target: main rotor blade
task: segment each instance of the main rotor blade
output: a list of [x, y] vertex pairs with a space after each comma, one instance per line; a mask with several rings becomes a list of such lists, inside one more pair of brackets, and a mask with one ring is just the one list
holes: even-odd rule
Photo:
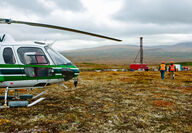
[[10, 24], [14, 23], [19, 24], [24, 24], [32, 26], [42, 27], [55, 29], [68, 31], [82, 34], [93, 36], [97, 37], [111, 40], [116, 41], [122, 41], [122, 40], [110, 37], [97, 34], [84, 31], [74, 29], [70, 28], [57, 26], [53, 25], [39, 23], [27, 22], [23, 21], [19, 21], [8, 19], [6, 19], [0, 18], [0, 25], [1, 23], [6, 24]]

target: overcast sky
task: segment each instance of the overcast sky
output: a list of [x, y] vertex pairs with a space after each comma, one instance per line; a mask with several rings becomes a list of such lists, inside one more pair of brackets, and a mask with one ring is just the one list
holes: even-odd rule
[[101, 46], [99, 45], [124, 44], [139, 44], [139, 37], [144, 36], [144, 45], [160, 45], [173, 44], [186, 41], [192, 41], [192, 0], [0, 0], [1, 5], [0, 18], [9, 18], [17, 20], [52, 24], [60, 26], [68, 27], [91, 32], [124, 40], [121, 43], [112, 41], [68, 32], [29, 26], [12, 24], [13, 25], [8, 25], [0, 24], [0, 34], [7, 33], [13, 36], [18, 41], [27, 42], [40, 40], [49, 42], [57, 40], [54, 46], [57, 50], [79, 49], [78, 48]]

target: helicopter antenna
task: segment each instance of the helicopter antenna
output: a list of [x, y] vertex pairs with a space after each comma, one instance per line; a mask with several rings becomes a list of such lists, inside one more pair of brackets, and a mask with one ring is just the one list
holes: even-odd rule
[[36, 44], [45, 45], [47, 43], [37, 41], [33, 42]]
[[74, 29], [70, 28], [57, 26], [53, 25], [38, 23], [31, 22], [19, 21], [14, 20], [10, 19], [8, 19], [0, 18], [0, 24], [13, 24], [11, 23], [20, 24], [24, 24], [32, 26], [42, 27], [55, 29], [68, 31], [82, 34], [93, 36], [95, 37], [107, 39], [115, 41], [122, 41], [122, 40], [110, 37], [97, 34], [84, 31]]
[[54, 41], [50, 43], [48, 43], [37, 41], [34, 42], [35, 44], [46, 45], [50, 47], [52, 47], [52, 46], [56, 41], [57, 40]]
[[56, 41], [56, 40], [51, 43], [48, 43], [48, 46], [51, 47], [52, 47], [52, 46]]

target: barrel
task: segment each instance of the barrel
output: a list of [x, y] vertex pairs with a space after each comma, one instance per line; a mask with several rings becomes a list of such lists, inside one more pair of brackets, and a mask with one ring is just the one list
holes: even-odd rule
[[24, 95], [20, 95], [19, 98], [22, 99], [30, 99], [34, 96], [30, 94], [22, 94]]
[[[10, 100], [14, 98], [14, 96], [7, 96], [7, 100], [8, 99]], [[5, 98], [5, 96], [0, 96], [0, 100], [4, 100]]]
[[11, 107], [23, 107], [28, 105], [28, 101], [10, 101], [9, 103], [8, 101], [8, 106]]

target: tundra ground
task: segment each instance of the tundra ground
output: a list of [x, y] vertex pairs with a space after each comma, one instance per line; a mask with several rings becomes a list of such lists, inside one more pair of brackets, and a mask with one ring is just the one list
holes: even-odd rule
[[130, 132], [128, 131], [137, 132], [192, 132], [192, 71], [185, 72], [176, 72], [176, 80], [170, 80], [168, 72], [166, 75], [166, 79], [162, 80], [159, 72], [81, 72], [79, 79], [79, 84], [76, 89], [71, 81], [64, 84], [69, 87], [67, 89], [53, 85], [43, 89], [33, 90], [33, 93], [37, 93], [44, 90], [48, 90], [48, 94], [45, 94], [46, 99], [42, 102], [33, 107], [27, 108], [19, 108], [1, 109], [0, 114], [0, 131], [5, 132], [82, 132]]

